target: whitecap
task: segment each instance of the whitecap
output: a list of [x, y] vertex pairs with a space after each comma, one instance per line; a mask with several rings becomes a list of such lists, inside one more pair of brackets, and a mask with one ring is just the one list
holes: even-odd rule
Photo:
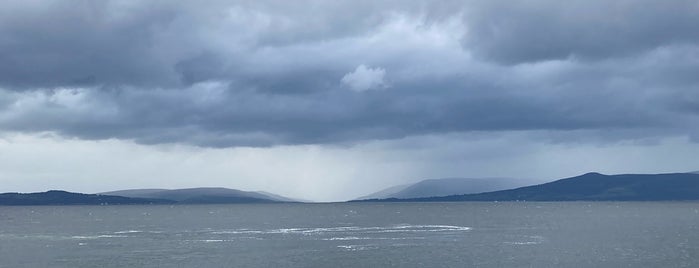
[[523, 242], [504, 242], [505, 244], [514, 245], [532, 245], [541, 244], [541, 242], [537, 241], [527, 241]]
[[145, 231], [137, 230], [125, 230], [123, 231], [117, 231], [112, 233], [117, 234], [127, 234], [138, 233], [142, 233]]
[[336, 247], [349, 251], [360, 251], [365, 250], [376, 249], [377, 247], [373, 245], [339, 245]]
[[74, 239], [92, 239], [109, 238], [125, 238], [129, 236], [121, 235], [93, 235], [91, 236], [72, 236], [69, 238]]
[[374, 239], [370, 237], [332, 237], [330, 238], [325, 238], [320, 240], [331, 241], [339, 241], [356, 240], [363, 240]]
[[260, 230], [243, 229], [225, 230], [214, 231], [213, 234], [291, 234], [312, 235], [330, 233], [363, 233], [367, 234], [378, 233], [425, 232], [460, 232], [472, 230], [470, 227], [447, 225], [407, 225], [396, 225], [383, 227], [377, 226], [370, 226], [366, 227], [352, 226], [328, 227], [309, 227], [287, 228]]
[[525, 239], [525, 241], [516, 241], [504, 242], [505, 244], [514, 245], [535, 245], [540, 244], [544, 241], [544, 237], [536, 235], [532, 236], [525, 236], [529, 239]]
[[207, 239], [203, 240], [197, 240], [195, 241], [208, 243], [223, 242], [228, 242], [232, 240], [215, 239]]

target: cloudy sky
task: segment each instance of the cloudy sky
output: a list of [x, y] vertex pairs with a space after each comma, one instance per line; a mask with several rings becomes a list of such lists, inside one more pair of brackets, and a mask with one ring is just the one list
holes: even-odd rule
[[696, 0], [450, 1], [36, 1], [12, 0], [0, 2], [0, 192], [58, 189], [91, 192], [143, 187], [175, 188], [209, 186], [268, 191], [297, 198], [326, 201], [350, 199], [393, 185], [440, 177], [511, 177], [545, 181], [592, 171], [607, 173], [655, 173], [699, 170], [699, 4]]

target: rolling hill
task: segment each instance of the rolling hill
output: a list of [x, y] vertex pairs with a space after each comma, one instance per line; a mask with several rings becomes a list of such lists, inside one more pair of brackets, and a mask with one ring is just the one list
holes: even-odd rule
[[484, 193], [446, 196], [442, 197], [395, 199], [376, 199], [372, 201], [406, 202], [465, 201], [659, 201], [682, 200], [699, 200], [699, 174], [691, 173], [643, 174], [606, 175], [598, 173], [589, 173], [578, 176], [559, 180], [543, 184], [512, 189]]
[[85, 194], [68, 192], [64, 191], [52, 190], [52, 191], [33, 193], [6, 193], [0, 194], [0, 205], [105, 205], [148, 204], [170, 204], [175, 202], [169, 200], [142, 198], [132, 198], [120, 196], [93, 194]]
[[528, 185], [527, 181], [518, 179], [504, 178], [444, 178], [442, 179], [430, 179], [421, 181], [413, 184], [394, 186], [372, 194], [358, 198], [359, 199], [376, 199], [397, 198], [401, 199], [412, 198], [434, 197], [487, 192], [514, 188]]
[[262, 203], [285, 202], [296, 202], [295, 200], [277, 195], [269, 194], [262, 192], [253, 192], [217, 187], [206, 187], [202, 188], [195, 188], [168, 190], [169, 189], [140, 189], [124, 190], [100, 193], [100, 194], [121, 196], [135, 198], [146, 198], [171, 200], [181, 204], [213, 204], [236, 203]]

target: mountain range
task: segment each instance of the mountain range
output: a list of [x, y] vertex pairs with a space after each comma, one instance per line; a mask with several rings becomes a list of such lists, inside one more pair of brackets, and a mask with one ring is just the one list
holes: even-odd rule
[[111, 195], [135, 198], [163, 199], [185, 204], [208, 204], [231, 203], [260, 203], [283, 202], [297, 202], [299, 201], [281, 196], [263, 192], [244, 191], [218, 187], [204, 187], [202, 188], [195, 188], [168, 190], [169, 189], [140, 189], [124, 190], [99, 193], [103, 195]]
[[0, 205], [107, 205], [156, 204], [222, 204], [245, 203], [265, 203], [298, 202], [296, 200], [264, 192], [251, 192], [232, 189], [213, 188], [196, 188], [171, 190], [165, 189], [137, 189], [108, 192], [96, 194], [86, 194], [55, 190], [37, 193], [8, 193], [0, 194]]
[[170, 204], [175, 203], [174, 201], [158, 199], [138, 198], [132, 198], [120, 196], [90, 194], [74, 193], [63, 191], [54, 190], [40, 193], [6, 193], [0, 194], [0, 205], [108, 205], [122, 205], [145, 204]]
[[[386, 189], [368, 196], [373, 198], [358, 199], [350, 202], [445, 202], [468, 201], [659, 201], [682, 200], [699, 200], [699, 174], [695, 172], [686, 173], [606, 175], [598, 173], [590, 173], [536, 185], [519, 187], [525, 181], [509, 179], [460, 179], [456, 178], [427, 180], [410, 185], [402, 185]], [[116, 205], [139, 204], [214, 204], [301, 202], [296, 200], [264, 192], [254, 192], [223, 188], [192, 188], [171, 190], [165, 189], [137, 189], [108, 192], [97, 194], [85, 194], [54, 190], [40, 193], [8, 193], [0, 194], [0, 205], [101, 205], [105, 204]], [[502, 190], [496, 190], [509, 187], [513, 188]]]
[[554, 181], [548, 183], [505, 190], [482, 193], [454, 195], [439, 197], [406, 198], [402, 199], [397, 198], [364, 200], [357, 201], [401, 202], [442, 202], [465, 201], [659, 201], [682, 200], [699, 200], [699, 173], [640, 174], [605, 175], [598, 173], [588, 173], [583, 175]]
[[440, 179], [428, 179], [412, 184], [402, 185], [391, 187], [369, 195], [357, 199], [376, 199], [397, 198], [401, 199], [410, 198], [437, 197], [442, 196], [488, 192], [514, 188], [528, 185], [527, 181], [521, 179], [501, 178], [444, 178]]

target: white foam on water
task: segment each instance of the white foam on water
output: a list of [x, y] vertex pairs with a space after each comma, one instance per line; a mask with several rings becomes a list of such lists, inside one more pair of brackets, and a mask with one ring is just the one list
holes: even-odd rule
[[218, 239], [205, 239], [203, 240], [192, 240], [194, 241], [208, 243], [227, 242], [230, 242], [234, 240]]
[[332, 237], [330, 238], [325, 238], [320, 240], [331, 241], [339, 241], [356, 240], [365, 240], [374, 239], [370, 237]]
[[459, 231], [468, 231], [472, 229], [469, 227], [458, 226], [444, 225], [401, 225], [386, 229], [385, 231], [390, 232], [400, 232], [404, 231], [413, 232], [436, 232]]
[[213, 234], [262, 234], [267, 233], [267, 232], [259, 230], [252, 230], [241, 229], [237, 230], [232, 230], [218, 231], [210, 232]]
[[535, 241], [527, 241], [523, 242], [504, 242], [505, 244], [514, 245], [532, 245], [541, 244], [541, 242]]
[[395, 243], [390, 246], [395, 247], [409, 247], [420, 246], [420, 244], [416, 243]]
[[137, 230], [126, 230], [124, 231], [117, 231], [113, 233], [116, 234], [127, 234], [138, 233], [142, 233], [145, 231]]
[[251, 236], [245, 236], [241, 237], [236, 237], [236, 239], [244, 239], [259, 240], [264, 240], [263, 238]]
[[70, 239], [70, 237], [55, 235], [46, 235], [44, 234], [28, 235], [12, 234], [8, 234], [6, 235], [0, 235], [0, 237], [4, 237], [14, 239], [30, 239], [51, 240], [61, 240]]
[[536, 235], [532, 236], [527, 236], [527, 241], [512, 241], [504, 242], [505, 244], [514, 245], [536, 245], [540, 244], [544, 241], [544, 237]]
[[92, 239], [109, 238], [126, 238], [129, 236], [121, 235], [92, 235], [90, 236], [72, 236], [69, 238], [74, 239]]
[[424, 237], [333, 237], [329, 238], [324, 238], [319, 240], [328, 241], [341, 241], [362, 240], [420, 240], [427, 239]]
[[373, 245], [339, 245], [336, 247], [349, 251], [358, 251], [367, 250], [376, 249], [377, 247]]
[[390, 233], [413, 232], [459, 232], [472, 230], [470, 227], [446, 225], [395, 225], [386, 227], [374, 226], [365, 227], [353, 226], [327, 227], [312, 227], [286, 228], [262, 230], [240, 229], [215, 231], [210, 233], [217, 234], [290, 234], [311, 235], [329, 233]]

